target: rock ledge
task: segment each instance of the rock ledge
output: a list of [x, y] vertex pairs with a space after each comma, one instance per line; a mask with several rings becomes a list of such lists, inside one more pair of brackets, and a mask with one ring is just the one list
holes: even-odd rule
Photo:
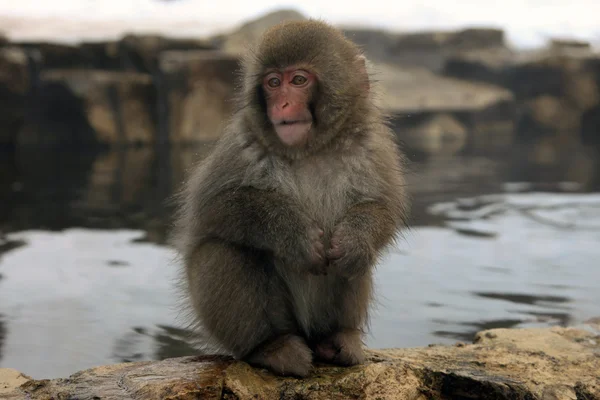
[[268, 372], [224, 356], [181, 357], [161, 361], [127, 363], [104, 366], [78, 372], [65, 379], [33, 380], [11, 369], [0, 369], [0, 399], [221, 399], [468, 399], [534, 399], [549, 400], [578, 399], [585, 400], [600, 399], [600, 320], [596, 319], [580, 326], [567, 328], [499, 329], [484, 331], [477, 334], [473, 344], [458, 343], [454, 346], [430, 346], [425, 348], [370, 350], [368, 364], [349, 368], [318, 365], [307, 379], [278, 378]]

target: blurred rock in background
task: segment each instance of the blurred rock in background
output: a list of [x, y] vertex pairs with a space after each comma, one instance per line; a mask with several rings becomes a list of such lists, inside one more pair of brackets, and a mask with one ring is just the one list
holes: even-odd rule
[[164, 77], [164, 84], [169, 123], [168, 128], [169, 132], [168, 136], [171, 141], [181, 143], [192, 143], [200, 141], [208, 141], [217, 139], [220, 134], [222, 125], [225, 120], [225, 116], [230, 115], [233, 109], [233, 97], [235, 82], [235, 74], [239, 66], [239, 57], [220, 51], [169, 51], [163, 53], [160, 58], [160, 69]]
[[56, 69], [45, 71], [39, 75], [39, 82], [29, 100], [26, 120], [16, 139], [17, 146], [38, 145], [90, 145], [94, 144], [113, 145], [152, 144], [157, 141], [156, 134], [157, 121], [156, 112], [156, 90], [150, 75], [136, 72], [106, 71], [91, 69]]
[[[223, 123], [232, 110], [232, 97], [240, 54], [255, 43], [266, 29], [283, 21], [307, 19], [297, 11], [284, 9], [245, 23], [238, 30], [206, 38], [171, 38], [154, 35], [128, 34], [119, 40], [71, 44], [38, 42], [16, 42], [0, 39], [0, 122], [6, 127], [0, 135], [0, 144], [13, 147], [55, 144], [122, 146], [149, 144], [190, 144], [217, 139]], [[588, 42], [551, 38], [546, 48], [518, 52], [507, 45], [504, 32], [495, 28], [474, 28], [451, 31], [396, 33], [379, 30], [342, 27], [346, 35], [360, 45], [375, 65], [375, 78], [384, 90], [382, 105], [389, 114], [399, 139], [415, 154], [433, 155], [507, 151], [513, 144], [522, 143], [529, 147], [533, 159], [544, 164], [557, 162], [565, 148], [598, 145], [598, 124], [600, 109], [600, 56]]]
[[227, 34], [219, 35], [213, 38], [213, 43], [226, 52], [239, 55], [245, 52], [249, 46], [258, 41], [262, 37], [263, 33], [271, 27], [285, 21], [299, 21], [307, 19], [304, 15], [294, 10], [289, 10], [286, 9], [273, 12], [266, 15], [261, 18], [248, 22], [244, 24], [236, 30]]
[[31, 75], [29, 69], [29, 63], [27, 55], [23, 50], [17, 47], [10, 47], [0, 38], [0, 57], [0, 125], [2, 128], [0, 131], [0, 146], [9, 144], [13, 142], [24, 121], [26, 105], [26, 98], [31, 86]]

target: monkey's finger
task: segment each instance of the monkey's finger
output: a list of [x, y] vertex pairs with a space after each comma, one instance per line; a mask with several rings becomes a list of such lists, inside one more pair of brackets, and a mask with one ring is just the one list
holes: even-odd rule
[[313, 250], [318, 258], [320, 259], [320, 261], [324, 262], [327, 257], [325, 245], [321, 242], [323, 241], [318, 240], [313, 243]]
[[338, 246], [335, 245], [326, 251], [327, 258], [330, 259], [338, 259], [342, 257], [344, 255], [344, 251]]

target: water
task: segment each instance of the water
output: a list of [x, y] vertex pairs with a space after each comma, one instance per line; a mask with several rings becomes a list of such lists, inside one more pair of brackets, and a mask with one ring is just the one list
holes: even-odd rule
[[[201, 158], [211, 145], [188, 149], [144, 148], [99, 153], [26, 151], [0, 154], [0, 357], [0, 367], [13, 367], [36, 378], [63, 377], [81, 369], [114, 362], [143, 360], [195, 354], [178, 311], [178, 297], [173, 285], [177, 273], [172, 251], [163, 244], [171, 210], [167, 201], [196, 157]], [[485, 328], [566, 325], [600, 315], [600, 269], [597, 261], [600, 257], [600, 169], [597, 155], [590, 150], [573, 153], [554, 166], [529, 163], [526, 151], [512, 151], [512, 155], [433, 158], [413, 162], [408, 184], [414, 199], [412, 228], [405, 233], [405, 239], [387, 256], [377, 272], [378, 301], [367, 342], [370, 347], [406, 347], [471, 340], [475, 332]]]

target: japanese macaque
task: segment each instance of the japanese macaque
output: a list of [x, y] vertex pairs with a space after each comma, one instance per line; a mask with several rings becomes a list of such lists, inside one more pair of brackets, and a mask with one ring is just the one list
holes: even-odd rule
[[270, 29], [257, 47], [243, 62], [243, 77], [238, 96], [239, 105], [212, 152], [193, 171], [178, 198], [179, 208], [172, 239], [185, 267], [184, 286], [194, 319], [209, 337], [236, 358], [283, 375], [306, 377], [315, 361], [347, 366], [362, 363], [365, 358], [362, 341], [373, 296], [373, 271], [382, 254], [398, 237], [405, 224], [408, 207], [404, 178], [404, 159], [376, 103], [365, 60], [358, 48], [339, 31], [324, 22], [310, 20], [282, 24]]

